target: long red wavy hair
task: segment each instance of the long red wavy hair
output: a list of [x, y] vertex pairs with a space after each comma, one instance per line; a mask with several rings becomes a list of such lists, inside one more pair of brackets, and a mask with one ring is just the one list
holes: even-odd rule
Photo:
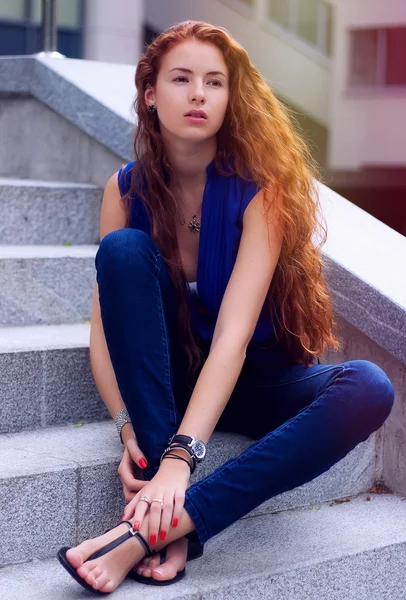
[[[137, 93], [134, 108], [138, 118], [134, 142], [135, 162], [130, 192], [123, 198], [129, 215], [131, 198], [134, 192], [139, 195], [151, 213], [151, 237], [160, 249], [171, 276], [178, 301], [178, 326], [179, 340], [189, 359], [188, 381], [193, 381], [202, 362], [202, 354], [194, 338], [186, 295], [187, 290], [176, 235], [175, 219], [178, 213], [176, 200], [167, 184], [173, 171], [166, 156], [156, 114], [150, 112], [144, 102], [144, 94], [147, 84], [155, 86], [162, 56], [177, 44], [193, 39], [212, 44], [221, 50], [229, 71], [229, 101], [223, 124], [217, 134], [217, 152], [215, 166], [225, 177], [231, 174], [222, 170], [223, 160], [229, 165], [231, 156], [237, 174], [247, 180], [247, 170], [255, 182], [264, 189], [264, 200], [268, 207], [272, 206], [284, 233], [281, 252], [267, 297], [277, 338], [288, 351], [294, 362], [309, 365], [330, 346], [337, 350], [341, 347], [335, 332], [337, 326], [333, 314], [331, 296], [322, 272], [325, 265], [320, 250], [327, 237], [327, 230], [321, 214], [315, 179], [319, 179], [319, 171], [300, 132], [292, 112], [275, 96], [270, 87], [252, 63], [243, 47], [233, 39], [226, 29], [202, 22], [187, 21], [171, 27], [160, 34], [147, 47], [137, 66], [135, 78]], [[141, 161], [142, 172], [148, 195], [137, 184]]]

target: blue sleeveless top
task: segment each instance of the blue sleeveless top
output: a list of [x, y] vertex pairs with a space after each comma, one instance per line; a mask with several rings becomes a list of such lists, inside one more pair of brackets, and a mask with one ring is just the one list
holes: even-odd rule
[[[242, 232], [242, 223], [244, 212], [249, 203], [260, 189], [255, 182], [247, 182], [236, 174], [229, 176], [221, 175], [217, 170], [213, 160], [206, 168], [207, 179], [204, 191], [201, 214], [201, 224], [197, 271], [197, 284], [198, 296], [193, 295], [191, 305], [193, 323], [204, 341], [212, 338], [222, 299], [234, 266]], [[136, 194], [131, 201], [129, 227], [140, 229], [150, 236], [150, 223], [142, 200]], [[268, 307], [264, 303], [250, 344], [266, 340], [272, 343], [275, 339]], [[119, 170], [118, 177], [119, 188], [122, 196], [131, 188], [131, 170], [134, 165], [134, 160]]]

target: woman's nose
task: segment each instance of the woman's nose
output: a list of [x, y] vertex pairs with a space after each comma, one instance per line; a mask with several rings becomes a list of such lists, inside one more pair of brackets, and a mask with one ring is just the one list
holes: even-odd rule
[[191, 98], [200, 102], [205, 100], [205, 94], [203, 88], [200, 86], [196, 86], [191, 94]]

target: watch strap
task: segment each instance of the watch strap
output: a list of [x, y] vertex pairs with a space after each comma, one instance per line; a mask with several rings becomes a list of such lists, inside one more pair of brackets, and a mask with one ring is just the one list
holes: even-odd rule
[[170, 440], [170, 444], [174, 443], [178, 443], [186, 445], [190, 448], [192, 444], [195, 440], [195, 438], [181, 434], [175, 434]]

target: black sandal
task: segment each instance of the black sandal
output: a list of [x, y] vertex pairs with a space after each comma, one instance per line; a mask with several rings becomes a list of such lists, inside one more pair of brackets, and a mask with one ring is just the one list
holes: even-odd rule
[[[146, 577], [137, 573], [135, 570], [130, 570], [127, 576], [128, 577], [140, 583], [148, 585], [163, 586], [172, 584], [177, 582], [184, 578], [186, 574], [185, 568], [178, 572], [176, 576], [167, 580], [157, 580], [152, 577]], [[204, 547], [199, 540], [192, 539], [194, 540], [189, 539], [188, 544], [187, 561], [193, 560], [202, 556]], [[160, 564], [166, 561], [166, 554], [167, 546], [160, 551]]]
[[[128, 531], [115, 540], [104, 546], [90, 556], [88, 558], [86, 562], [99, 557], [107, 553], [123, 543], [125, 541], [132, 537], [136, 536], [146, 551], [145, 556], [148, 557], [152, 556], [154, 553], [145, 539], [140, 532], [134, 530], [130, 521], [121, 521], [120, 525], [125, 522], [129, 527]], [[87, 590], [95, 594], [104, 595], [111, 593], [112, 592], [103, 592], [94, 588], [78, 575], [76, 571], [66, 559], [66, 552], [71, 548], [67, 547], [63, 547], [58, 551], [57, 556], [58, 559], [61, 564], [72, 577], [83, 587]]]

